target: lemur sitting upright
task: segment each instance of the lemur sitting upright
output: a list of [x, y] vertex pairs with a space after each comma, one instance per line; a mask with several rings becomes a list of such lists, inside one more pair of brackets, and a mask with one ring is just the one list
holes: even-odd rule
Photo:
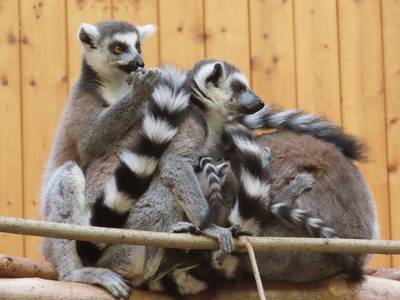
[[[130, 87], [126, 81], [129, 74], [145, 66], [141, 56], [141, 41], [155, 32], [154, 25], [136, 26], [125, 22], [115, 21], [106, 21], [95, 25], [82, 23], [78, 32], [78, 37], [83, 47], [83, 51], [80, 77], [72, 89], [58, 128], [44, 176], [41, 199], [42, 209], [45, 219], [51, 221], [88, 225], [91, 218], [91, 210], [88, 201], [82, 169], [86, 171], [89, 165], [116, 150], [123, 139], [131, 139], [129, 131], [143, 116], [142, 104], [153, 91], [153, 87], [158, 80], [158, 73], [153, 71], [138, 73], [136, 82]], [[60, 278], [77, 277], [69, 271], [83, 267], [76, 252], [74, 241], [46, 239], [43, 245], [43, 251], [45, 258], [53, 262], [57, 268]], [[123, 279], [117, 274], [109, 270], [97, 270], [87, 282], [92, 283], [105, 282], [111, 287], [123, 284]], [[81, 275], [85, 277], [88, 270], [82, 270]]]

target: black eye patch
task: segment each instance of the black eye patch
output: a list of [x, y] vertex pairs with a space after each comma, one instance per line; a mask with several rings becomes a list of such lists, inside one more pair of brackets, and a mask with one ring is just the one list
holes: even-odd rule
[[[108, 46], [109, 51], [113, 53], [114, 54], [119, 54], [127, 52], [129, 47], [126, 43], [121, 42], [117, 41], [113, 42]], [[115, 51], [118, 47], [120, 50], [120, 52], [119, 53]]]
[[246, 85], [241, 82], [236, 80], [231, 83], [231, 89], [232, 89], [234, 93], [240, 93], [244, 92], [247, 88]]

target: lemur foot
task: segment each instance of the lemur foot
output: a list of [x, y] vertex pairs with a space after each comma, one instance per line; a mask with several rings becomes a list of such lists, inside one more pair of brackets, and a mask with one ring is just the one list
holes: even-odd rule
[[101, 268], [86, 267], [81, 269], [73, 271], [66, 276], [60, 279], [66, 281], [77, 282], [90, 284], [99, 285], [105, 288], [116, 298], [128, 299], [131, 292], [131, 288], [125, 281], [122, 276], [110, 270], [111, 269]]
[[232, 233], [230, 229], [231, 228], [226, 228], [214, 225], [211, 225], [211, 226], [207, 228], [202, 231], [203, 233], [204, 234], [218, 240], [220, 249], [218, 250], [217, 259], [218, 263], [221, 265], [229, 254], [231, 254], [234, 250], [234, 242]]
[[201, 233], [200, 229], [192, 224], [192, 223], [182, 221], [175, 224], [171, 226], [170, 232], [175, 233], [189, 233], [197, 235], [200, 235]]
[[298, 195], [302, 194], [304, 192], [309, 190], [313, 187], [315, 180], [314, 176], [309, 173], [304, 172], [299, 174], [290, 182], [291, 187], [292, 185], [295, 191], [296, 190]]

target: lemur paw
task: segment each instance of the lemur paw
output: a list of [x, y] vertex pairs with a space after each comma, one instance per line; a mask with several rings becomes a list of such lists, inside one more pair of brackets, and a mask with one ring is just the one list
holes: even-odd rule
[[234, 224], [228, 228], [232, 233], [232, 236], [235, 238], [237, 238], [241, 236], [251, 236], [252, 234], [251, 232], [245, 231], [241, 228], [240, 224]]
[[86, 283], [90, 284], [99, 285], [103, 287], [109, 291], [115, 298], [120, 299], [128, 299], [130, 295], [131, 291], [131, 287], [127, 284], [123, 277], [109, 269], [103, 268], [83, 268], [72, 272], [68, 275], [61, 279], [68, 281]]
[[221, 265], [229, 254], [231, 254], [234, 250], [234, 242], [232, 233], [230, 229], [228, 228], [221, 227], [214, 225], [212, 225], [212, 226], [203, 230], [203, 233], [208, 236], [209, 236], [218, 240], [220, 249], [218, 250], [217, 259], [218, 263]]
[[292, 180], [293, 181], [289, 184], [294, 186], [298, 193], [299, 194], [303, 193], [304, 192], [313, 188], [315, 180], [314, 176], [309, 173], [304, 172], [299, 174]]
[[197, 235], [201, 234], [201, 232], [199, 228], [195, 226], [191, 223], [182, 221], [175, 224], [171, 226], [170, 232], [175, 233], [189, 233]]
[[135, 89], [139, 89], [141, 88], [145, 90], [147, 89], [151, 89], [152, 90], [159, 80], [161, 76], [161, 73], [157, 68], [147, 69], [142, 68], [137, 71], [132, 72], [128, 75], [127, 82], [130, 85]]

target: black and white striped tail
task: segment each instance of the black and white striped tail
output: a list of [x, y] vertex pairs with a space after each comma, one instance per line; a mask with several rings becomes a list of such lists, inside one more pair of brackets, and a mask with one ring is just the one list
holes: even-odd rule
[[115, 172], [115, 186], [110, 184], [110, 197], [115, 197], [115, 193], [123, 194], [127, 196], [132, 200], [138, 199], [148, 188], [158, 165], [160, 159], [174, 137], [175, 136], [188, 108], [190, 95], [187, 90], [185, 84], [186, 75], [182, 73], [178, 73], [172, 70], [176, 76], [162, 77], [160, 85], [155, 88], [148, 103], [147, 110], [144, 117], [140, 134], [139, 141], [120, 155], [120, 163]]
[[235, 166], [240, 173], [238, 192], [237, 196], [239, 213], [242, 218], [250, 219], [258, 216], [254, 215], [259, 211], [258, 207], [263, 199], [269, 198], [270, 190], [270, 176], [268, 160], [269, 155], [269, 151], [256, 143], [250, 130], [243, 125], [238, 123], [233, 123], [226, 126], [224, 138], [226, 143], [232, 146], [230, 150], [232, 152], [231, 157], [231, 164]]
[[[113, 177], [106, 183], [102, 194], [93, 207], [91, 224], [95, 226], [110, 227], [122, 227], [128, 217], [133, 201], [139, 198], [148, 189], [161, 157], [178, 131], [178, 127], [185, 116], [189, 104], [190, 94], [186, 86], [186, 75], [171, 68], [164, 68], [161, 72], [160, 84], [154, 90], [151, 96], [142, 122], [142, 126], [137, 143], [131, 147], [123, 151], [120, 156], [120, 164], [116, 169]], [[86, 258], [89, 262], [96, 261], [101, 251], [95, 252], [97, 246], [87, 242], [77, 242], [78, 252], [89, 253]]]
[[209, 157], [202, 157], [199, 162], [199, 168], [203, 175], [207, 181], [207, 192], [208, 196], [209, 208], [207, 214], [201, 222], [199, 228], [202, 229], [206, 228], [217, 221], [217, 220], [221, 214], [221, 211], [223, 207], [222, 200], [221, 187], [224, 175], [224, 169], [228, 167], [228, 163], [223, 163], [217, 166], [214, 165], [212, 159]]
[[[339, 238], [336, 232], [322, 220], [312, 215], [307, 210], [296, 208], [292, 208], [283, 203], [272, 204], [270, 208], [272, 215], [278, 219], [283, 220], [304, 228], [311, 237], [330, 238]], [[350, 280], [353, 281], [358, 282], [363, 280], [363, 274], [362, 269], [356, 258], [349, 254], [339, 254], [339, 256], [343, 265], [345, 273], [348, 274]]]
[[360, 160], [365, 159], [365, 146], [355, 137], [345, 133], [340, 126], [338, 126], [324, 118], [297, 110], [280, 110], [271, 105], [266, 105], [264, 108], [253, 114], [249, 115], [243, 115], [235, 117], [233, 119], [252, 129], [286, 129], [297, 133], [308, 134], [335, 145], [347, 157], [354, 160]]

